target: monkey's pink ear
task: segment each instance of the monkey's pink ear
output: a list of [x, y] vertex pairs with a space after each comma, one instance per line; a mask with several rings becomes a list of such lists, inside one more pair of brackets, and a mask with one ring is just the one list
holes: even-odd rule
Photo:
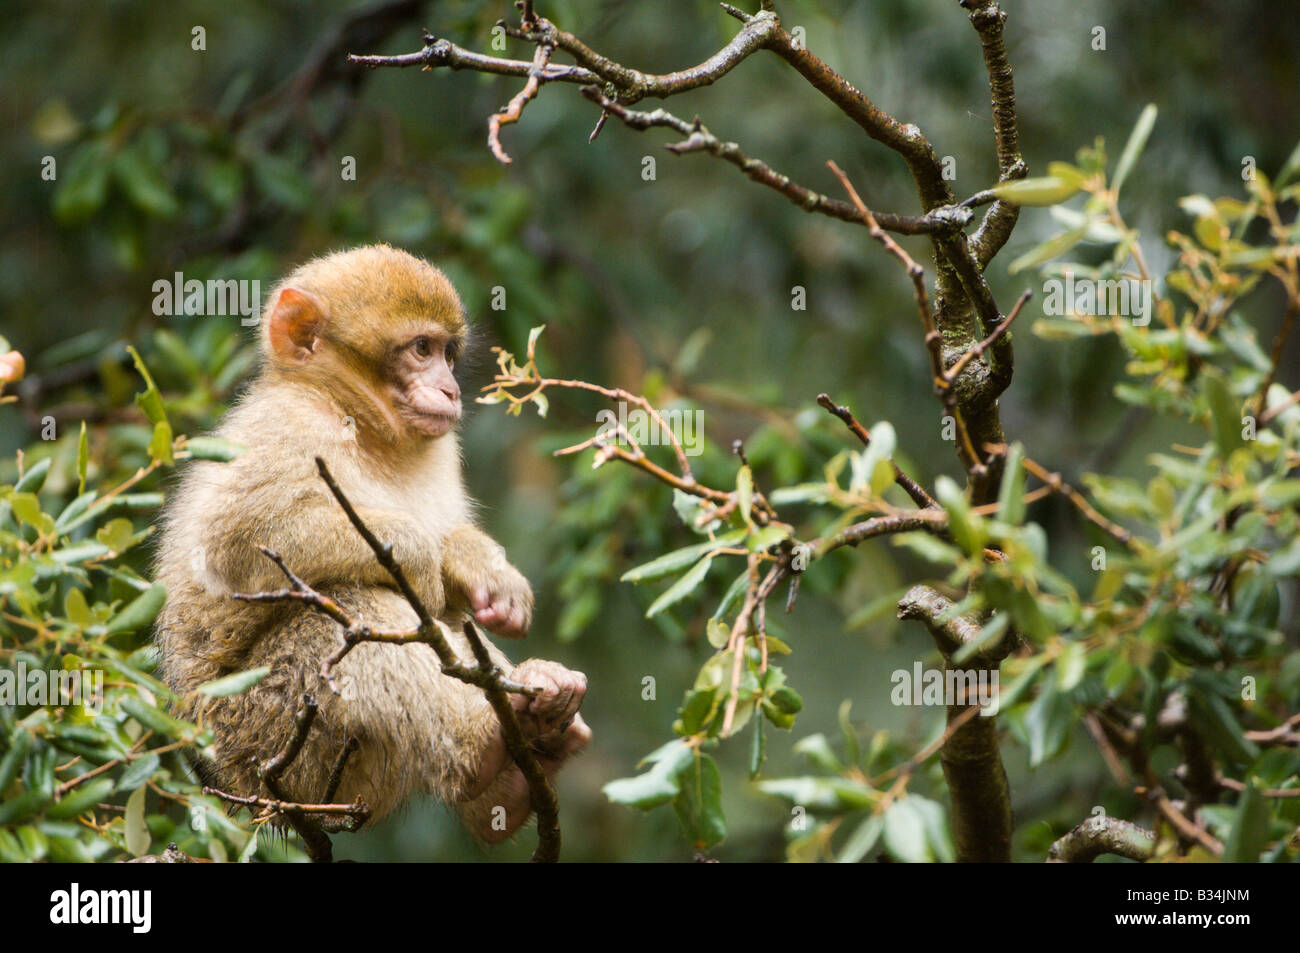
[[311, 359], [328, 316], [328, 308], [325, 302], [311, 293], [290, 287], [281, 291], [267, 320], [267, 337], [271, 351], [275, 358], [285, 363], [304, 364]]

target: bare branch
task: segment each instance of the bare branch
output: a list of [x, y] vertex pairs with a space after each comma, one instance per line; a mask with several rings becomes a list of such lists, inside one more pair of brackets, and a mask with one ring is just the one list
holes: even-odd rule
[[[835, 404], [826, 393], [818, 394], [817, 401], [819, 405], [841, 420], [865, 447], [869, 445], [870, 439], [869, 433], [853, 415], [847, 406]], [[896, 483], [903, 488], [918, 506], [923, 508], [938, 507], [938, 503], [930, 496], [926, 490], [904, 473], [898, 465], [891, 459]]]
[[1012, 323], [1019, 314], [1023, 306], [1032, 296], [1032, 289], [1025, 289], [1007, 317], [988, 336], [970, 349], [944, 371], [944, 379], [951, 384], [970, 360], [980, 358], [988, 348], [996, 343], [1009, 329]]
[[1127, 821], [1103, 815], [1089, 818], [1053, 843], [1049, 849], [1048, 862], [1059, 863], [1089, 863], [1102, 854], [1113, 854], [1137, 861], [1148, 861], [1154, 853], [1157, 838], [1153, 832]]
[[337, 804], [323, 803], [319, 804], [294, 802], [251, 796], [243, 796], [231, 794], [212, 787], [203, 787], [203, 793], [237, 805], [260, 808], [269, 812], [289, 814], [294, 812], [304, 814], [344, 815], [357, 819], [358, 825], [370, 816], [370, 808], [364, 804]]
[[[602, 107], [603, 115], [614, 115], [630, 128], [641, 131], [656, 127], [670, 128], [685, 137], [683, 142], [666, 146], [677, 156], [690, 152], [706, 152], [728, 162], [746, 174], [751, 180], [779, 192], [804, 211], [818, 213], [860, 225], [863, 219], [853, 206], [802, 186], [759, 160], [749, 157], [735, 142], [724, 142], [711, 133], [698, 120], [687, 122], [662, 109], [647, 112], [630, 110], [592, 86], [580, 90], [585, 97]], [[924, 234], [959, 227], [971, 218], [966, 210], [945, 207], [925, 216], [909, 216], [881, 213], [879, 220], [882, 227], [901, 234]]]
[[[962, 0], [962, 6], [970, 10], [970, 19], [980, 37], [991, 89], [995, 140], [999, 169], [999, 183], [1025, 178], [1029, 169], [1020, 155], [1018, 139], [1018, 123], [1012, 72], [1003, 39], [1003, 31], [1006, 15], [994, 0]], [[1004, 245], [1019, 218], [1019, 206], [997, 200], [989, 211], [971, 241], [980, 268], [984, 268]]]
[[943, 177], [938, 158], [929, 141], [914, 124], [904, 124], [880, 108], [824, 62], [806, 49], [779, 25], [769, 36], [767, 47], [787, 62], [815, 88], [837, 106], [872, 138], [900, 154], [906, 163], [915, 181], [924, 212], [954, 203], [954, 196]]
[[[1122, 544], [1134, 550], [1140, 549], [1140, 543], [1130, 531], [1108, 519], [1093, 507], [1081, 493], [1063, 481], [1059, 474], [1051, 472], [1030, 458], [1022, 456], [1022, 463], [1025, 469], [1052, 489], [1063, 496], [1091, 522]], [[1005, 445], [991, 445], [986, 445], [986, 449], [999, 456], [1004, 455], [1007, 449]]]
[[570, 54], [580, 66], [618, 88], [620, 101], [634, 103], [645, 97], [665, 98], [711, 84], [725, 75], [746, 58], [764, 46], [771, 35], [779, 29], [779, 20], [773, 11], [765, 10], [747, 20], [743, 28], [727, 45], [697, 66], [663, 75], [648, 74], [622, 65], [592, 50], [575, 35], [559, 29], [547, 19], [538, 17], [531, 26], [526, 24], [519, 30], [507, 29], [510, 34], [537, 44], [551, 44]]
[[303, 694], [301, 708], [296, 712], [294, 730], [285, 747], [259, 766], [257, 773], [277, 804], [281, 805], [277, 810], [298, 834], [311, 860], [318, 863], [329, 863], [332, 859], [332, 845], [319, 823], [305, 816], [287, 797], [280, 785], [282, 775], [298, 757], [314, 722], [318, 709], [316, 699], [311, 694]]
[[[528, 78], [533, 67], [531, 62], [484, 55], [460, 47], [447, 40], [426, 36], [424, 49], [420, 52], [391, 56], [349, 54], [348, 62], [371, 68], [400, 68], [419, 67], [427, 69], [443, 67], [455, 70], [465, 69], [498, 75]], [[539, 73], [539, 82], [562, 82], [586, 85], [600, 82], [601, 78], [587, 69], [568, 65], [550, 64]]]
[[874, 517], [852, 525], [830, 536], [816, 542], [815, 549], [818, 558], [838, 548], [845, 546], [855, 546], [864, 540], [884, 535], [915, 531], [924, 531], [942, 535], [948, 527], [948, 514], [940, 508], [926, 508], [900, 514]]
[[[995, 716], [970, 717], [968, 703], [962, 698], [947, 707], [947, 722], [950, 728], [960, 719], [967, 719], [952, 734], [941, 751], [941, 762], [951, 795], [953, 828], [959, 862], [1009, 862], [1012, 822], [1009, 786], [1001, 760]], [[952, 614], [953, 604], [930, 586], [914, 586], [899, 603], [899, 618], [920, 620], [925, 624], [945, 657], [979, 636], [981, 625], [977, 620]], [[972, 661], [976, 667], [994, 670], [1015, 640], [1005, 634], [996, 646], [988, 646]]]
[[501, 126], [514, 123], [518, 121], [526, 104], [537, 95], [541, 82], [541, 73], [546, 67], [554, 48], [548, 45], [539, 45], [536, 50], [527, 82], [522, 90], [500, 111], [489, 118], [489, 128], [488, 143], [493, 155], [503, 164], [511, 164], [512, 160], [501, 145], [499, 136]]

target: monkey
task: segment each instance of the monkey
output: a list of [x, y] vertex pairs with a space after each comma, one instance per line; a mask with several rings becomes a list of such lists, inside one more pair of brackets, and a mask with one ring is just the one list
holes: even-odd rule
[[[230, 462], [192, 461], [185, 465], [161, 515], [154, 573], [168, 594], [154, 629], [162, 679], [179, 697], [180, 713], [213, 731], [210, 755], [201, 762], [204, 779], [227, 794], [265, 796], [256, 767], [288, 744], [303, 694], [314, 694], [320, 709], [304, 746], [279, 782], [287, 797], [310, 804], [325, 797], [333, 765], [346, 745], [355, 745], [332, 801], [366, 803], [371, 827], [417, 792], [429, 792], [454, 807], [473, 836], [490, 845], [512, 837], [532, 813], [526, 781], [507, 753], [499, 722], [481, 690], [443, 673], [429, 644], [360, 643], [335, 668], [337, 694], [321, 678], [322, 661], [344, 643], [342, 626], [301, 603], [240, 601], [233, 596], [282, 589], [286, 579], [258, 547], [273, 549], [296, 575], [376, 631], [412, 630], [418, 617], [320, 478], [314, 459], [320, 457], [370, 530], [386, 544], [430, 614], [447, 622], [452, 646], [464, 663], [474, 662], [460, 623], [469, 618], [501, 638], [522, 639], [531, 624], [533, 590], [496, 542], [478, 527], [463, 483], [456, 432], [463, 406], [454, 367], [468, 335], [465, 309], [451, 282], [432, 264], [384, 244], [332, 253], [305, 263], [272, 289], [261, 324], [259, 369], [214, 433], [245, 450]], [[554, 662], [534, 658], [514, 667], [502, 651], [489, 643], [492, 659], [509, 678], [538, 692], [509, 696], [549, 778], [592, 737], [579, 711], [586, 692], [586, 676]], [[212, 699], [194, 689], [211, 679], [264, 666], [270, 673], [243, 693]]]

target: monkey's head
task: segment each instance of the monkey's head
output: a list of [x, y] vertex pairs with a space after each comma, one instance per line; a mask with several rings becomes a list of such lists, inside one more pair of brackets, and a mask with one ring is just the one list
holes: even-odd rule
[[262, 334], [266, 373], [314, 387], [335, 402], [362, 427], [403, 444], [414, 438], [437, 439], [452, 430], [462, 414], [460, 387], [453, 374], [454, 362], [464, 346], [467, 330], [463, 305], [449, 280], [433, 265], [388, 245], [373, 245], [327, 255], [302, 265], [273, 290]]

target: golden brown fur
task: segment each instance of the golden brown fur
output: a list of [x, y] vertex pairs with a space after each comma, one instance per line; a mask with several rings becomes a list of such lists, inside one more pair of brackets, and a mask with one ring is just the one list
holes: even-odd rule
[[[334, 801], [363, 798], [379, 819], [420, 789], [458, 803], [469, 824], [480, 836], [500, 840], [501, 826], [487, 827], [490, 808], [503, 805], [514, 830], [528, 813], [519, 800], [517, 771], [504, 763], [496, 718], [479, 690], [443, 675], [428, 646], [359, 645], [337, 669], [342, 694], [333, 695], [319, 677], [320, 661], [342, 643], [338, 625], [300, 605], [240, 603], [231, 594], [283, 588], [284, 577], [256, 546], [272, 547], [305, 580], [378, 629], [413, 629], [416, 618], [319, 478], [313, 459], [320, 456], [370, 528], [387, 543], [432, 611], [455, 623], [474, 610], [473, 593], [487, 593], [500, 618], [528, 619], [532, 603], [527, 581], [505, 561], [497, 544], [473, 525], [454, 432], [432, 437], [416, 433], [419, 413], [403, 402], [402, 347], [423, 329], [446, 335], [448, 354], [465, 336], [464, 311], [450, 283], [433, 266], [385, 245], [330, 255], [302, 266], [274, 290], [263, 326], [263, 364], [252, 384], [215, 432], [249, 449], [230, 463], [196, 462], [187, 466], [165, 511], [155, 573], [169, 594], [156, 628], [164, 679], [181, 696], [184, 715], [204, 721], [215, 733], [214, 781], [232, 794], [263, 794], [254, 767], [284, 746], [302, 693], [314, 693], [321, 708], [306, 747], [283, 780], [288, 795], [307, 802], [322, 799], [330, 767], [349, 736], [359, 740]], [[541, 748], [554, 752], [552, 771], [590, 737], [576, 712], [586, 680], [552, 663], [533, 661], [517, 669], [546, 689], [537, 736]], [[266, 664], [269, 676], [243, 695], [211, 700], [192, 691], [206, 680]], [[494, 657], [509, 672], [514, 666], [493, 646]]]

